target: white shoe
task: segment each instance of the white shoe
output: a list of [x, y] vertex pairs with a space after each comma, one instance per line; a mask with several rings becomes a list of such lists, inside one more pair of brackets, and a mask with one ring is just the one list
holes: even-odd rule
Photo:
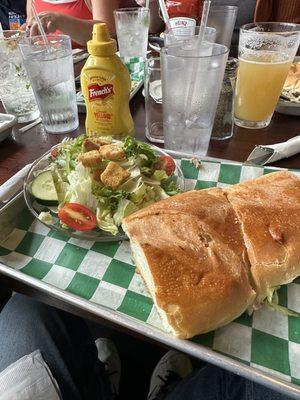
[[105, 364], [105, 369], [109, 379], [111, 387], [112, 394], [117, 395], [119, 391], [119, 388], [121, 376], [121, 364], [118, 352], [116, 347], [112, 341], [106, 338], [98, 338], [95, 342], [98, 352], [98, 358], [101, 362]]
[[176, 385], [178, 383], [193, 370], [191, 362], [190, 357], [184, 354], [174, 350], [171, 350], [164, 355], [160, 360], [154, 370], [151, 378], [149, 392], [147, 399], [150, 400], [159, 400], [161, 395], [164, 394], [161, 398], [165, 398], [166, 394], [170, 392]]

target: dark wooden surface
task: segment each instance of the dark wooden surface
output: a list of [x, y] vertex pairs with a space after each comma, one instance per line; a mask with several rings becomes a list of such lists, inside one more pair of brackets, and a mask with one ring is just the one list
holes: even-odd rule
[[[247, 157], [256, 144], [271, 144], [287, 140], [292, 137], [300, 133], [300, 117], [289, 116], [275, 113], [269, 127], [262, 130], [254, 130], [244, 129], [236, 127], [232, 138], [224, 141], [211, 141], [207, 155], [213, 157], [221, 158], [238, 161], [245, 161]], [[61, 135], [47, 134], [41, 124], [24, 133], [20, 133], [18, 129], [18, 125], [13, 128], [12, 135], [0, 144], [0, 184], [7, 180], [25, 165], [34, 160], [49, 149], [55, 144], [61, 141], [65, 135]], [[144, 136], [144, 127], [145, 119], [144, 100], [141, 90], [131, 102], [131, 110], [135, 123], [136, 135], [139, 139], [146, 140]], [[283, 167], [300, 168], [300, 154], [288, 159], [277, 162], [274, 165]], [[80, 125], [78, 129], [68, 136], [73, 137], [84, 132], [84, 128], [85, 114], [80, 114]]]

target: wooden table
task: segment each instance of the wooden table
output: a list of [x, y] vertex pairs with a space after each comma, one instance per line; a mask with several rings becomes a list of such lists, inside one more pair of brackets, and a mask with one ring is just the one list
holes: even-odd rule
[[[256, 144], [271, 144], [284, 141], [296, 135], [300, 135], [300, 117], [296, 117], [275, 113], [271, 123], [269, 127], [261, 130], [254, 130], [244, 129], [236, 127], [232, 138], [224, 141], [211, 141], [207, 155], [213, 157], [221, 158], [238, 161], [245, 161], [249, 154]], [[0, 144], [0, 185], [7, 180], [25, 165], [33, 161], [49, 149], [55, 144], [61, 141], [65, 135], [61, 135], [47, 134], [41, 124], [24, 133], [18, 131], [18, 125], [13, 128], [12, 135]], [[144, 131], [145, 117], [144, 100], [141, 90], [131, 102], [131, 109], [135, 124], [137, 138], [145, 141]], [[281, 167], [300, 168], [300, 154], [273, 164]], [[85, 118], [85, 114], [80, 114], [80, 125], [78, 129], [68, 136], [72, 137], [85, 132], [84, 126]]]

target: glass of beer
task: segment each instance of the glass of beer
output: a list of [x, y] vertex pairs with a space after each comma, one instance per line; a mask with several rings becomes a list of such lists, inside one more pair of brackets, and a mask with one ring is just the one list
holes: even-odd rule
[[300, 24], [267, 22], [265, 23], [253, 23], [242, 26], [240, 31], [239, 48], [239, 66], [235, 94], [235, 123], [241, 127], [257, 129], [267, 127], [270, 122], [290, 67], [299, 46], [300, 38]]

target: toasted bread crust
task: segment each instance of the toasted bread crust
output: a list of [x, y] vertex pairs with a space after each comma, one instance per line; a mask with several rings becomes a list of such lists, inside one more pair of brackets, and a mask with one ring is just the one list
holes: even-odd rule
[[255, 300], [262, 301], [270, 288], [290, 282], [300, 274], [300, 179], [290, 172], [277, 172], [224, 189], [217, 188], [187, 192], [158, 202], [135, 213], [124, 219], [123, 227], [130, 239], [134, 258], [139, 269], [168, 328], [178, 337], [186, 338], [212, 330], [228, 323], [244, 312]]
[[[138, 212], [126, 218], [123, 225], [132, 242], [138, 243], [149, 266], [155, 288], [155, 301], [160, 310], [165, 313], [168, 322], [176, 336], [186, 338], [212, 330], [229, 322], [244, 312], [253, 301], [255, 296], [249, 281], [249, 265], [247, 260], [244, 256], [244, 247], [242, 235], [234, 213], [228, 201], [220, 189], [212, 190], [208, 190], [187, 192], [157, 203]], [[149, 287], [149, 283], [136, 257], [137, 264]]]
[[283, 171], [262, 176], [262, 177], [233, 186], [224, 190], [239, 219], [251, 265], [251, 271], [260, 302], [266, 297], [268, 289], [288, 283], [295, 279], [300, 273], [300, 179], [295, 175], [287, 171]]

